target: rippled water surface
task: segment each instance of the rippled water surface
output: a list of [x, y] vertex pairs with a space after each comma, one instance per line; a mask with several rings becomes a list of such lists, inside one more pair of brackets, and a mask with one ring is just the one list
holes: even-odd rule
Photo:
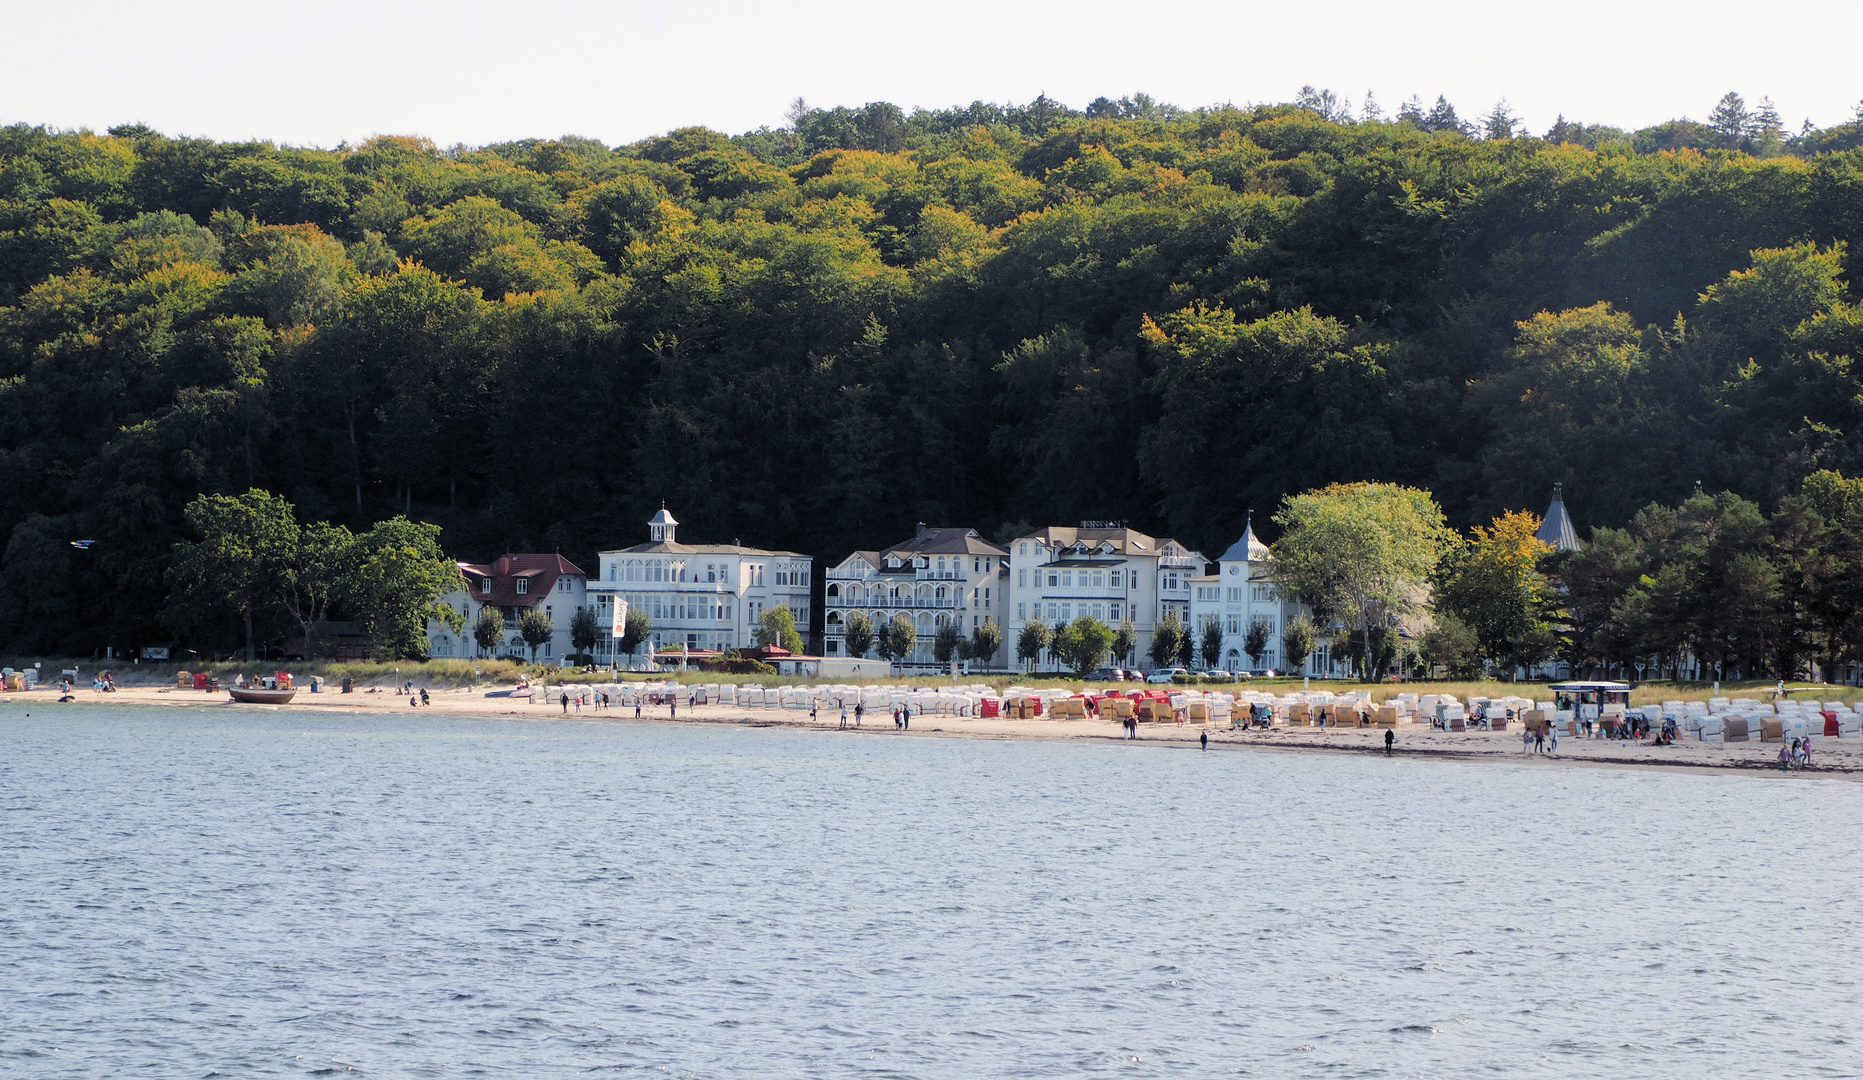
[[1863, 1068], [1857, 784], [1746, 776], [1071, 743], [1001, 742], [743, 728], [89, 708], [0, 719], [0, 1073], [30, 1076], [474, 1075], [542, 1076], [613, 1072], [675, 1077], [1480, 1076], [1525, 1074], [1702, 1077], [1856, 1076]]

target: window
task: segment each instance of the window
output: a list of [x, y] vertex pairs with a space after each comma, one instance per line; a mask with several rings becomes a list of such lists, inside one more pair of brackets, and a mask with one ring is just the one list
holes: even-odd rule
[[1109, 619], [1116, 624], [1122, 620], [1122, 604], [1116, 602], [1109, 605]]
[[1053, 621], [1057, 618], [1058, 612], [1058, 605], [1051, 602], [1047, 604], [1047, 616], [1049, 621]]
[[519, 594], [526, 594], [528, 590], [528, 579], [519, 577], [515, 581], [515, 592]]
[[1025, 556], [1029, 554], [1029, 545], [1026, 541], [1019, 544], [1019, 549], [1018, 554]]
[[706, 582], [716, 582], [717, 578], [717, 570], [715, 564], [706, 564]]
[[1017, 619], [1020, 621], [1026, 621], [1027, 617], [1027, 602], [1019, 602], [1017, 606]]
[[[1019, 568], [1018, 573], [1017, 588], [1026, 588], [1028, 583], [1028, 570]], [[487, 587], [489, 591], [489, 581]]]
[[491, 593], [493, 586], [492, 578], [488, 577], [482, 580], [482, 593], [487, 594]]
[[943, 556], [939, 556], [937, 562], [937, 569], [939, 572], [943, 572], [947, 569], [946, 564], [946, 558]]
[[1050, 571], [1047, 575], [1047, 585], [1051, 588], [1058, 587], [1059, 583], [1059, 573], [1055, 571]]
[[[1070, 570], [1063, 570], [1061, 577], [1061, 584], [1065, 587], [1072, 587], [1073, 572]], [[1084, 579], [1084, 571], [1083, 573], [1083, 581]]]
[[1122, 588], [1122, 571], [1118, 570], [1113, 570], [1110, 574], [1110, 587], [1115, 588]]
[[1104, 622], [1106, 617], [1106, 608], [1104, 604], [1093, 604], [1091, 614], [1094, 619]]
[[1240, 619], [1239, 615], [1232, 614], [1227, 617], [1225, 631], [1228, 635], [1235, 635], [1240, 633]]
[[1059, 620], [1063, 622], [1068, 622], [1072, 620], [1072, 613], [1071, 604], [1060, 604], [1060, 611]]
[[1102, 588], [1106, 586], [1106, 575], [1104, 571], [1095, 571], [1092, 575], [1092, 586], [1096, 588]]

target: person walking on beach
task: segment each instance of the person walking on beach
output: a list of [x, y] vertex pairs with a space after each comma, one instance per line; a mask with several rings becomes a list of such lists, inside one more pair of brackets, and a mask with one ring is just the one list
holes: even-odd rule
[[1534, 740], [1534, 752], [1542, 755], [1545, 751], [1545, 732], [1543, 728], [1536, 726], [1533, 728]]
[[1782, 769], [1782, 772], [1789, 773], [1791, 766], [1791, 750], [1782, 743], [1781, 748], [1778, 755], [1778, 759]]
[[1200, 741], [1202, 751], [1207, 751], [1209, 739], [1207, 730], [1200, 733]]
[[1136, 716], [1127, 716], [1124, 722], [1127, 734], [1127, 738], [1131, 740], [1136, 740], [1136, 735], [1137, 723]]
[[562, 712], [566, 715], [569, 703], [569, 697], [568, 692], [564, 691], [560, 693], [560, 699], [562, 708]]
[[1558, 733], [1557, 726], [1549, 721], [1542, 721], [1542, 729], [1546, 731], [1548, 736], [1548, 754], [1556, 754], [1558, 749]]
[[848, 709], [844, 704], [841, 709], [839, 728], [844, 730], [848, 725]]
[[902, 709], [902, 730], [909, 730], [910, 716], [910, 707], [909, 704]]
[[853, 714], [856, 728], [860, 727], [864, 711], [864, 702], [857, 701], [855, 705]]
[[636, 697], [636, 720], [640, 719], [642, 711], [641, 696], [637, 694]]
[[1393, 751], [1395, 738], [1393, 729], [1387, 728], [1384, 735], [1385, 752], [1389, 756]]

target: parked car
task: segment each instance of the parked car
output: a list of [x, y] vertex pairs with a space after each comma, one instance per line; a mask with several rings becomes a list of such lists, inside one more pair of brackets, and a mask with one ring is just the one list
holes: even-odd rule
[[1273, 669], [1253, 669], [1247, 673], [1250, 677], [1257, 678], [1273, 678], [1277, 677], [1277, 672]]
[[1157, 668], [1147, 675], [1145, 681], [1150, 684], [1170, 684], [1177, 676], [1185, 676], [1189, 674], [1186, 669], [1179, 667]]
[[1128, 677], [1126, 672], [1122, 669], [1114, 667], [1097, 669], [1088, 673], [1085, 681], [1094, 682], [1110, 682], [1125, 681]]

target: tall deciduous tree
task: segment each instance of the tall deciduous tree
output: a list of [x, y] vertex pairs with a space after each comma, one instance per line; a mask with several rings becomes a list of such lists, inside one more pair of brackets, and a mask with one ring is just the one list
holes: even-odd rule
[[518, 629], [530, 651], [532, 664], [536, 662], [538, 649], [552, 638], [554, 631], [553, 621], [548, 613], [533, 605], [520, 613], [518, 620]]
[[1051, 639], [1051, 631], [1047, 624], [1039, 618], [1035, 618], [1026, 624], [1018, 636], [1017, 647], [1017, 656], [1026, 663], [1034, 664], [1048, 647]]
[[1251, 620], [1246, 631], [1244, 641], [1244, 651], [1250, 658], [1251, 666], [1259, 668], [1270, 644], [1270, 624], [1267, 619], [1258, 617]]
[[1219, 668], [1222, 662], [1223, 632], [1219, 616], [1209, 616], [1204, 619], [1201, 629], [1200, 650], [1205, 667], [1211, 669]]
[[570, 639], [572, 647], [580, 654], [587, 654], [591, 652], [598, 636], [599, 626], [593, 611], [587, 607], [579, 607], [572, 616], [570, 627]]
[[202, 495], [189, 504], [184, 517], [202, 539], [177, 545], [168, 578], [172, 588], [166, 617], [178, 629], [194, 628], [217, 616], [231, 616], [243, 626], [245, 656], [249, 662], [256, 657], [255, 619], [281, 598], [284, 582], [297, 555], [299, 531], [289, 502], [255, 488], [239, 496]]
[[843, 638], [848, 655], [857, 658], [865, 657], [873, 646], [874, 628], [871, 619], [863, 612], [856, 611], [848, 614], [844, 625]]
[[1072, 669], [1077, 677], [1082, 677], [1105, 657], [1113, 639], [1113, 631], [1102, 622], [1089, 616], [1080, 616], [1063, 628], [1056, 636], [1051, 645], [1052, 650], [1058, 658]]
[[651, 616], [645, 611], [631, 606], [624, 623], [623, 634], [618, 647], [631, 656], [635, 655], [640, 645], [647, 640], [652, 628]]
[[357, 553], [353, 575], [341, 593], [342, 603], [382, 655], [398, 658], [425, 658], [428, 650], [428, 620], [437, 620], [457, 632], [464, 627], [464, 615], [443, 601], [444, 595], [458, 587], [460, 577], [457, 564], [446, 556], [438, 544], [440, 527], [398, 516], [379, 523], [356, 538]]
[[1002, 632], [1000, 627], [993, 619], [985, 617], [972, 632], [969, 644], [969, 655], [971, 659], [987, 665], [993, 662], [1002, 645]]
[[1154, 666], [1160, 668], [1170, 666], [1175, 663], [1189, 640], [1189, 635], [1175, 609], [1169, 609], [1155, 623], [1148, 652]]
[[1315, 610], [1337, 615], [1366, 641], [1372, 628], [1387, 628], [1420, 611], [1427, 598], [1429, 582], [1444, 552], [1456, 542], [1430, 493], [1394, 484], [1357, 483], [1335, 485], [1289, 498], [1274, 518], [1286, 531], [1273, 547], [1272, 571], [1277, 584]]
[[803, 653], [804, 643], [797, 629], [793, 611], [784, 603], [766, 609], [759, 615], [754, 637], [757, 645], [762, 646], [774, 645], [795, 654]]
[[1311, 618], [1304, 612], [1286, 620], [1283, 626], [1281, 640], [1286, 664], [1295, 673], [1304, 672], [1308, 658], [1317, 643], [1317, 630]]
[[1437, 609], [1449, 611], [1475, 633], [1481, 657], [1505, 668], [1528, 667], [1550, 656], [1556, 644], [1547, 614], [1552, 592], [1538, 564], [1553, 549], [1535, 536], [1541, 520], [1529, 512], [1508, 512], [1494, 519], [1490, 527], [1474, 526], [1469, 544], [1451, 550], [1436, 598]]
[[485, 605], [480, 608], [474, 624], [473, 636], [482, 656], [492, 653], [503, 638], [504, 628], [504, 618], [499, 609], [490, 605]]

